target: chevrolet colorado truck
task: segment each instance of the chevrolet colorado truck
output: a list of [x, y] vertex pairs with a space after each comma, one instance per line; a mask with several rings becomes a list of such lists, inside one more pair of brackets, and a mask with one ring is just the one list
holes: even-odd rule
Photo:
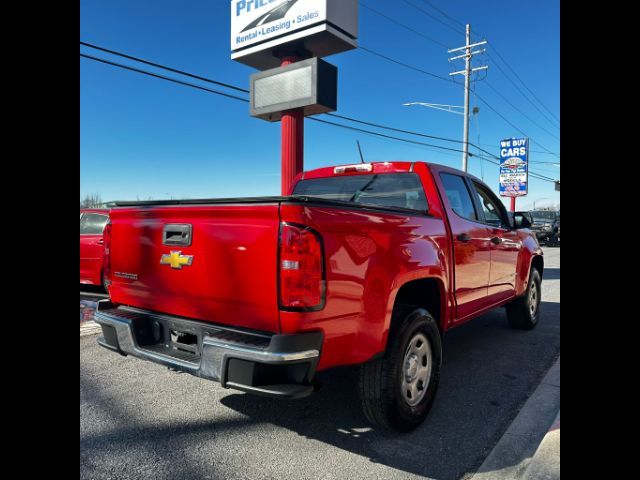
[[300, 174], [288, 196], [277, 197], [139, 202], [121, 202], [112, 211], [105, 232], [105, 268], [110, 299], [99, 303], [95, 317], [104, 332], [97, 342], [108, 349], [221, 383], [223, 387], [274, 397], [299, 398], [313, 393], [316, 372], [338, 366], [358, 365], [358, 392], [365, 415], [373, 424], [404, 432], [419, 426], [431, 408], [438, 387], [442, 360], [442, 337], [448, 330], [503, 305], [512, 328], [533, 329], [539, 321], [543, 254], [526, 218], [510, 214], [487, 186], [474, 176], [444, 166], [419, 162], [383, 162], [322, 168]]

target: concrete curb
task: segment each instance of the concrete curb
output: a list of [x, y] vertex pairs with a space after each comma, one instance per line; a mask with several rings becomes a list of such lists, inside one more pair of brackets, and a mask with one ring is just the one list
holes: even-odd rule
[[[470, 479], [475, 480], [502, 480], [525, 479], [529, 480], [538, 479], [552, 479], [559, 478], [559, 429], [553, 429], [555, 419], [559, 420], [560, 398], [560, 358], [558, 358], [506, 431], [475, 474]], [[552, 475], [557, 464], [558, 476], [531, 476], [548, 472]], [[541, 443], [549, 431], [553, 433], [548, 443], [543, 447]], [[535, 463], [531, 460], [539, 449], [540, 454]], [[557, 432], [557, 445], [553, 440], [556, 435], [552, 432]], [[550, 468], [546, 468], [546, 461], [551, 461]], [[557, 461], [553, 456], [557, 451]]]
[[560, 480], [560, 412], [557, 413], [556, 419], [540, 444], [533, 457], [529, 463], [523, 476], [523, 480]]

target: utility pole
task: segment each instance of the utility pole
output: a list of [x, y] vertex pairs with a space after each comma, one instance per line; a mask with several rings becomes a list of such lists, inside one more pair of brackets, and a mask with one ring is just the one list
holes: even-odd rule
[[448, 50], [448, 54], [464, 50], [464, 54], [452, 57], [448, 61], [452, 61], [463, 58], [465, 59], [465, 69], [460, 71], [449, 73], [450, 76], [463, 74], [465, 78], [464, 105], [464, 119], [463, 142], [462, 171], [467, 171], [469, 151], [469, 115], [470, 89], [471, 73], [482, 70], [488, 69], [488, 66], [472, 68], [472, 59], [473, 55], [484, 53], [485, 49], [475, 51], [471, 50], [475, 47], [483, 45], [487, 43], [485, 40], [474, 44], [470, 44], [471, 38], [471, 31], [470, 24], [466, 24], [466, 39], [465, 46]]

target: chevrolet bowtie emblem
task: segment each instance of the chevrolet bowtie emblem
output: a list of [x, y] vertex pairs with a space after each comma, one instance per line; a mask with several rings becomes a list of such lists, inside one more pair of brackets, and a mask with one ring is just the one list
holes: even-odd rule
[[163, 265], [170, 265], [172, 269], [182, 269], [183, 266], [191, 266], [193, 261], [193, 255], [182, 255], [181, 251], [171, 251], [171, 253], [162, 255], [160, 263]]

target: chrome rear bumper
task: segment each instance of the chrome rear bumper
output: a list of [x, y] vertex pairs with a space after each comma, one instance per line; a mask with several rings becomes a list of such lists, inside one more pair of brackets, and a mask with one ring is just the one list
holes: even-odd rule
[[232, 328], [125, 307], [116, 307], [107, 300], [98, 303], [94, 320], [103, 327], [103, 335], [97, 340], [101, 346], [124, 355], [130, 355], [159, 364], [203, 378], [220, 382], [222, 386], [268, 396], [295, 398], [306, 396], [313, 391], [312, 381], [319, 358], [323, 337], [321, 332], [312, 332], [290, 335], [272, 335]]

